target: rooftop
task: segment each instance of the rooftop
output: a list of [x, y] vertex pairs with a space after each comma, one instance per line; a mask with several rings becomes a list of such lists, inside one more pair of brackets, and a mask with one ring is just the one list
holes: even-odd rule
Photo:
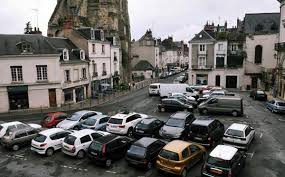
[[242, 124], [234, 123], [227, 129], [239, 130], [240, 131], [244, 131], [248, 126], [249, 125]]
[[132, 144], [134, 145], [146, 148], [147, 147], [153, 143], [157, 141], [158, 140], [154, 138], [144, 137], [140, 139], [134, 143]]
[[218, 145], [210, 154], [211, 157], [213, 157], [225, 160], [231, 160], [238, 150], [237, 148], [231, 146], [223, 145]]

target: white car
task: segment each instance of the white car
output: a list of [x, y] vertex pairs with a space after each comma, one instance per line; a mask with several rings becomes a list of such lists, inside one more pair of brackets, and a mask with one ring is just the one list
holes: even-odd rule
[[170, 93], [170, 95], [168, 96], [173, 97], [182, 97], [190, 101], [196, 101], [196, 99], [192, 96], [187, 96], [186, 94], [180, 93]]
[[249, 147], [251, 143], [254, 138], [255, 134], [255, 129], [249, 125], [233, 123], [225, 132], [223, 138], [223, 142], [224, 144], [233, 146], [237, 148], [242, 149], [248, 150]]
[[104, 136], [109, 135], [109, 133], [101, 131], [96, 131], [89, 129], [85, 129], [83, 130], [77, 131], [71, 134], [66, 137], [65, 138], [62, 144], [62, 152], [70, 156], [75, 156], [78, 158], [84, 158], [87, 150], [92, 141], [100, 137]]
[[132, 136], [133, 130], [137, 123], [143, 119], [147, 118], [148, 116], [144, 114], [134, 113], [123, 112], [115, 115], [110, 118], [107, 124], [106, 130], [111, 133], [117, 134], [124, 135]]
[[155, 84], [151, 84], [149, 87], [149, 96], [155, 95], [159, 95], [160, 85], [159, 83], [153, 83]]
[[54, 151], [59, 150], [62, 148], [62, 143], [65, 137], [73, 132], [62, 129], [58, 128], [53, 128], [41, 132], [32, 140], [31, 145], [31, 150], [39, 154], [44, 154], [48, 156], [52, 156], [54, 153]]
[[102, 115], [102, 113], [100, 112], [92, 111], [88, 111], [84, 110], [86, 111], [79, 111], [74, 113], [69, 117], [58, 124], [57, 125], [56, 127], [59, 128], [66, 129], [70, 129], [79, 130], [80, 128], [81, 123], [88, 118], [97, 115]]
[[106, 130], [106, 126], [108, 121], [110, 118], [109, 116], [105, 115], [98, 115], [90, 117], [84, 121], [83, 122], [81, 125], [81, 129], [87, 129], [100, 130], [104, 131]]
[[29, 126], [35, 128], [35, 129], [39, 129], [42, 128], [41, 125], [35, 124], [27, 124], [17, 121], [13, 121], [15, 122], [10, 122], [1, 124], [0, 127], [0, 138], [4, 138], [2, 137], [6, 134], [7, 130], [18, 128], [17, 129], [25, 128]]

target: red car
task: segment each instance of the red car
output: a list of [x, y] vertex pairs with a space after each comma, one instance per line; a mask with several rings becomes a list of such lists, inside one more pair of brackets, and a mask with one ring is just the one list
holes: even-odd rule
[[41, 122], [42, 127], [49, 128], [55, 127], [57, 124], [67, 118], [67, 114], [62, 112], [56, 112], [54, 113], [49, 113], [45, 116]]

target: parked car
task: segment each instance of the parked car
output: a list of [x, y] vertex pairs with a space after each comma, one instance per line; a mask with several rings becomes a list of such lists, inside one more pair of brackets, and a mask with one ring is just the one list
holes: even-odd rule
[[51, 129], [50, 129], [42, 131], [32, 140], [31, 145], [31, 150], [39, 154], [44, 154], [47, 156], [51, 156], [53, 155], [55, 151], [60, 150], [62, 147], [62, 143], [65, 137], [73, 132], [62, 129], [58, 128], [53, 128]]
[[239, 149], [243, 149], [248, 150], [251, 143], [255, 136], [255, 129], [249, 125], [241, 124], [234, 123], [228, 128], [224, 134], [223, 141], [224, 144], [233, 146]]
[[193, 112], [193, 106], [190, 104], [188, 104], [179, 100], [176, 98], [165, 98], [167, 99], [162, 99], [161, 103], [156, 106], [158, 106], [158, 110], [161, 112], [170, 111], [176, 112], [177, 111], [182, 111], [186, 110], [190, 112]]
[[54, 127], [59, 123], [67, 118], [67, 114], [62, 112], [57, 112], [53, 113], [49, 113], [43, 118], [41, 122], [41, 126], [46, 128], [50, 128]]
[[149, 89], [149, 96], [155, 95], [159, 95], [160, 83], [153, 83], [155, 84], [150, 84]]
[[57, 125], [56, 127], [59, 128], [66, 129], [70, 129], [79, 130], [82, 122], [88, 118], [97, 115], [102, 115], [102, 113], [100, 112], [90, 111], [86, 111], [86, 110], [84, 111], [79, 111], [74, 113], [69, 117], [58, 124]]
[[264, 91], [260, 90], [252, 90], [250, 93], [250, 97], [251, 97], [255, 100], [267, 101], [267, 95]]
[[215, 113], [231, 114], [235, 117], [244, 115], [243, 114], [243, 99], [240, 97], [229, 96], [225, 96], [223, 97], [219, 97], [211, 98], [201, 103], [198, 107], [199, 112], [202, 114]]
[[127, 135], [131, 137], [133, 134], [134, 127], [136, 126], [138, 122], [148, 117], [147, 115], [133, 112], [131, 113], [127, 111], [126, 112], [122, 112], [111, 117], [108, 122], [106, 130], [111, 133], [123, 135]]
[[19, 150], [20, 147], [30, 145], [33, 138], [39, 133], [40, 129], [36, 129], [32, 127], [28, 126], [24, 128], [16, 128], [8, 130], [1, 140], [1, 143], [3, 147], [14, 150], [15, 151]]
[[151, 169], [153, 166], [158, 155], [160, 151], [166, 144], [166, 142], [154, 138], [144, 137], [133, 143], [127, 152], [126, 159], [126, 160], [128, 163], [129, 164], [135, 165], [139, 167], [143, 167], [149, 169]]
[[189, 170], [192, 167], [200, 161], [204, 159], [206, 151], [204, 147], [200, 145], [192, 143], [193, 142], [187, 142], [179, 140], [174, 140], [163, 147], [158, 156], [158, 158], [156, 162], [156, 167], [161, 171], [184, 177], [186, 177]]
[[187, 95], [185, 96], [190, 96], [197, 97], [198, 95], [198, 93], [194, 90], [187, 84], [175, 83], [177, 84], [170, 84], [162, 83], [164, 84], [160, 84], [160, 88], [159, 93], [161, 98], [166, 98], [172, 93], [181, 93]]
[[37, 129], [41, 129], [42, 127], [40, 125], [36, 124], [26, 124], [22, 122], [16, 121], [12, 121], [14, 122], [11, 122], [0, 124], [0, 139], [4, 137], [3, 136], [10, 130], [15, 129], [23, 129], [31, 127]]
[[266, 108], [272, 111], [272, 113], [285, 113], [285, 101], [281, 101], [276, 99], [269, 101], [266, 103]]
[[194, 107], [192, 108], [197, 108], [198, 105], [196, 101], [193, 101], [181, 96], [170, 96], [167, 98], [172, 99], [170, 98], [176, 99], [182, 102], [183, 103], [188, 104], [186, 105], [191, 105]]
[[186, 77], [182, 76], [180, 76], [175, 79], [178, 80], [179, 83], [185, 83], [186, 81]]
[[159, 135], [159, 131], [160, 129], [164, 124], [164, 122], [158, 119], [153, 117], [149, 117], [142, 120], [135, 126], [133, 131], [133, 135], [135, 138], [150, 137], [154, 137]]
[[237, 177], [241, 170], [245, 167], [246, 157], [245, 153], [241, 151], [238, 151], [238, 149], [231, 146], [221, 145], [217, 145], [214, 149], [209, 155], [201, 170], [201, 176], [204, 177], [214, 176], [217, 177]]
[[198, 95], [197, 97], [193, 96], [188, 96], [184, 93], [171, 93], [170, 92], [169, 97], [182, 97], [190, 101], [196, 101], [196, 98], [198, 98]]
[[202, 117], [198, 118], [191, 124], [188, 138], [192, 141], [196, 142], [205, 146], [213, 147], [217, 142], [223, 138], [224, 130], [224, 125], [218, 120], [213, 119], [209, 118]]
[[107, 122], [109, 121], [110, 117], [106, 115], [97, 115], [90, 117], [83, 121], [80, 128], [83, 129], [89, 129], [105, 131], [106, 129]]
[[84, 129], [84, 130], [77, 131], [71, 134], [70, 134], [66, 137], [65, 138], [62, 144], [62, 152], [67, 155], [76, 157], [81, 159], [84, 158], [87, 150], [92, 141], [103, 136], [109, 135], [109, 133], [101, 131], [96, 131], [88, 129]]
[[168, 120], [162, 128], [160, 129], [159, 134], [161, 138], [173, 140], [174, 139], [184, 139], [187, 137], [191, 123], [195, 120], [194, 114], [189, 112], [179, 112], [172, 114]]
[[118, 160], [124, 157], [131, 144], [133, 140], [128, 137], [119, 136], [117, 135], [111, 134], [106, 136], [99, 138], [92, 142], [87, 151], [88, 158], [97, 164], [102, 164], [106, 166], [106, 167], [110, 167], [113, 162], [113, 161]]

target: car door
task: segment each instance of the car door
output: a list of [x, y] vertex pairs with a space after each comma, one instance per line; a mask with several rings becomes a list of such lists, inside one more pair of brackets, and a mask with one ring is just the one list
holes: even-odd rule
[[95, 128], [97, 130], [105, 130], [106, 128], [107, 123], [109, 119], [108, 117], [104, 117], [100, 119], [98, 120], [97, 120]]
[[201, 150], [197, 145], [193, 144], [192, 143], [189, 147], [191, 155], [190, 158], [191, 156], [192, 162], [192, 166], [196, 164], [198, 162], [199, 162], [203, 155]]
[[135, 114], [133, 118], [133, 128], [136, 124], [137, 125], [138, 122], [142, 119], [141, 115], [137, 114]]
[[51, 138], [53, 140], [52, 144], [53, 142], [53, 145], [55, 148], [57, 150], [62, 148], [62, 143], [65, 137], [69, 135], [71, 133], [69, 132], [63, 131], [65, 132], [58, 132], [55, 137], [52, 138], [52, 135]]
[[209, 112], [217, 112], [219, 108], [217, 107], [218, 101], [218, 100], [214, 98], [210, 100], [209, 101], [207, 104], [207, 108]]
[[55, 123], [57, 124], [62, 121], [66, 119], [67, 117], [67, 115], [65, 114], [61, 114], [56, 116], [55, 117]]
[[176, 100], [172, 100], [171, 110], [174, 111], [184, 110], [184, 106], [183, 108], [181, 104], [179, 104], [181, 103]]
[[248, 126], [245, 131], [245, 136], [247, 145], [248, 144], [250, 144], [254, 137], [255, 131], [254, 129], [249, 126]]
[[90, 135], [86, 135], [80, 138], [80, 142], [79, 149], [82, 149], [86, 151], [88, 148], [92, 141], [91, 136]]
[[34, 129], [30, 129], [32, 130], [28, 130], [27, 133], [27, 137], [25, 137], [24, 143], [29, 144], [30, 144], [33, 138], [35, 138], [35, 137], [38, 133], [38, 131]]
[[231, 161], [231, 164], [232, 176], [237, 176], [241, 170], [242, 168], [242, 164], [243, 166], [242, 161], [242, 156], [238, 151], [234, 156]]
[[188, 169], [192, 167], [193, 166], [193, 162], [191, 157], [191, 153], [190, 152], [189, 147], [186, 147], [182, 152], [182, 160], [181, 164], [186, 165], [184, 166]]
[[26, 140], [27, 136], [28, 138], [27, 131], [24, 130], [24, 131], [17, 132], [15, 135], [15, 137], [13, 141], [13, 144], [17, 144], [21, 146], [25, 145], [29, 143], [30, 142]]

